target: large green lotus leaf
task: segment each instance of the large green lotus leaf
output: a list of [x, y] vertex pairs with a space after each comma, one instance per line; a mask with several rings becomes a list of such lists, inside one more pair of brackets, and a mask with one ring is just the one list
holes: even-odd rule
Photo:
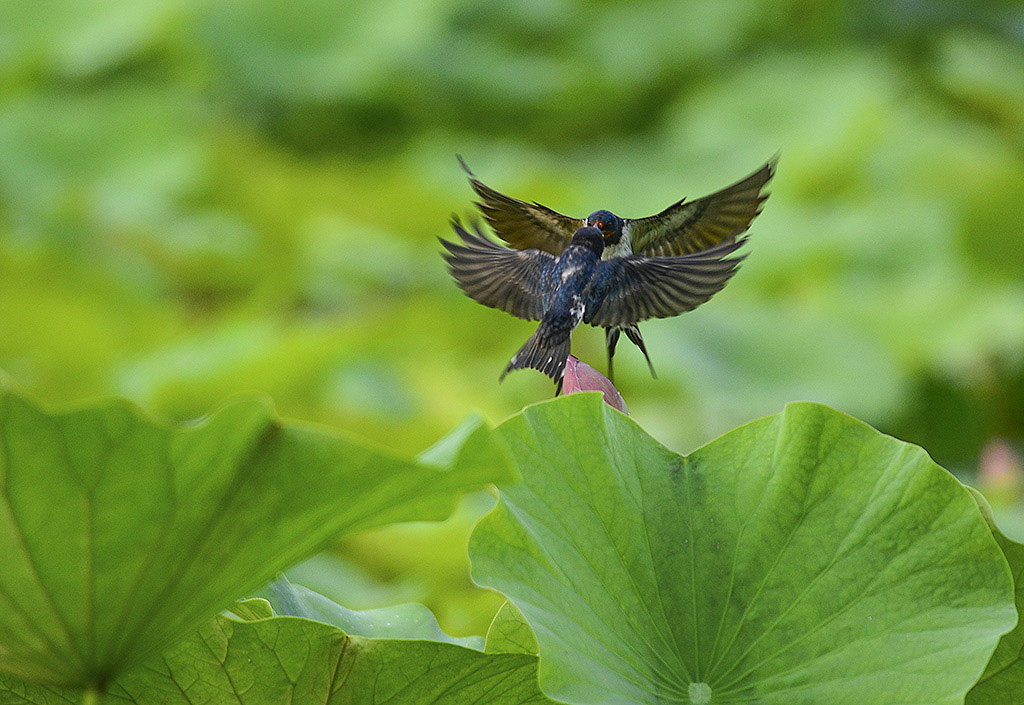
[[[163, 654], [119, 678], [99, 700], [104, 705], [211, 705], [288, 703], [292, 705], [381, 705], [386, 702], [405, 705], [462, 705], [473, 702], [489, 705], [551, 705], [540, 692], [537, 683], [537, 656], [524, 654], [489, 654], [448, 643], [413, 639], [411, 633], [384, 640], [347, 635], [335, 626], [295, 617], [242, 620], [220, 616]], [[85, 703], [81, 691], [26, 683], [0, 673], [0, 705], [41, 705]], [[249, 600], [234, 606], [236, 613], [259, 614], [267, 604], [261, 600]]]
[[68, 685], [101, 684], [170, 643], [240, 595], [250, 593], [283, 568], [311, 554], [337, 535], [394, 521], [444, 518], [461, 492], [512, 475], [504, 453], [484, 426], [461, 430], [464, 452], [447, 451], [451, 469], [408, 459], [365, 442], [317, 427], [278, 420], [263, 402], [235, 402], [192, 427], [168, 428], [142, 416], [136, 408], [114, 400], [60, 413], [47, 412], [12, 392], [0, 392], [0, 669], [29, 680]]
[[[1019, 620], [1016, 628], [1002, 637], [981, 677], [967, 695], [965, 705], [1024, 705], [1024, 620]], [[971, 488], [972, 493], [1009, 565], [1014, 577], [1016, 606], [1019, 615], [1024, 609], [1024, 545], [1008, 539], [996, 526], [990, 505], [979, 492]]]
[[574, 703], [716, 703], [807, 704], [959, 703], [981, 673], [1000, 636], [1015, 624], [1011, 575], [972, 498], [954, 478], [932, 462], [921, 449], [883, 435], [848, 416], [816, 404], [791, 404], [782, 414], [746, 424], [684, 458], [656, 443], [634, 421], [602, 404], [599, 396], [580, 394], [533, 406], [499, 426], [524, 477], [521, 486], [502, 488], [500, 504], [476, 527], [469, 545], [475, 581], [503, 591], [524, 613], [540, 641], [540, 685], [550, 697]]

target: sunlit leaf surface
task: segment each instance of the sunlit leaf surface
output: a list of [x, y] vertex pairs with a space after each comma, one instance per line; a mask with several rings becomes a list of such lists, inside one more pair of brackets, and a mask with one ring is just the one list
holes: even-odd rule
[[816, 404], [791, 404], [784, 413], [744, 425], [684, 458], [661, 446], [630, 420], [588, 393], [535, 405], [500, 426], [522, 472], [524, 484], [503, 489], [500, 505], [475, 528], [470, 547], [474, 579], [504, 592], [526, 616], [539, 639], [541, 686], [550, 697], [574, 703], [828, 703], [858, 705], [892, 703], [958, 704], [983, 670], [999, 638], [1015, 624], [1011, 577], [1000, 551], [967, 490], [920, 449], [881, 434], [850, 417]]

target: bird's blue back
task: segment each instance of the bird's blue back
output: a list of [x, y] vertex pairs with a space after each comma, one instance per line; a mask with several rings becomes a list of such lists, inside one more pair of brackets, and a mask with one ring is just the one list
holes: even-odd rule
[[573, 296], [579, 296], [587, 285], [594, 273], [600, 260], [599, 256], [588, 248], [577, 246], [570, 246], [556, 259], [554, 290], [549, 308], [558, 308], [571, 306]]

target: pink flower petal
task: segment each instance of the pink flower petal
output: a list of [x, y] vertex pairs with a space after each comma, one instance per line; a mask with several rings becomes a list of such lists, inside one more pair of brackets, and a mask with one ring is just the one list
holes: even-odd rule
[[567, 359], [563, 383], [563, 394], [567, 394], [585, 391], [598, 391], [602, 392], [605, 403], [618, 410], [628, 414], [628, 410], [622, 397], [610, 381], [603, 375], [587, 364], [570, 355]]
[[1024, 492], [1024, 462], [1011, 444], [1002, 438], [993, 438], [986, 443], [981, 451], [977, 479], [977, 487], [986, 497], [994, 507], [998, 508], [1011, 506], [1018, 502]]

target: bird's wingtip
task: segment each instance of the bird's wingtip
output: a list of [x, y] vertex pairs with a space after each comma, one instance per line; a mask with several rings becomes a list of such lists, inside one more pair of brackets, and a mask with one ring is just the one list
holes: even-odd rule
[[475, 179], [475, 175], [468, 166], [461, 154], [455, 154], [456, 158], [462, 168], [470, 178]]

